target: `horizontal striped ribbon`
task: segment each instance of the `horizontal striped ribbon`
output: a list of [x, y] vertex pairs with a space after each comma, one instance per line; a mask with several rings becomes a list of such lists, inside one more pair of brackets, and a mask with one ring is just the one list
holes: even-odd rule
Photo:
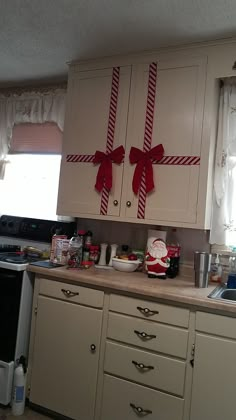
[[[161, 160], [157, 161], [153, 160], [152, 162], [153, 164], [164, 165], [188, 165], [186, 166], [195, 165], [200, 165], [200, 157], [198, 156], [164, 156]], [[93, 163], [94, 157], [94, 155], [78, 155], [74, 154], [76, 155], [67, 155], [66, 157], [66, 161], [70, 163], [89, 163], [89, 162]]]

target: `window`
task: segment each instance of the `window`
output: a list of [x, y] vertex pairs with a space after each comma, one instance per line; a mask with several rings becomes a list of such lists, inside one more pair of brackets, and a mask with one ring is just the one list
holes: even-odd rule
[[6, 166], [5, 176], [3, 180], [0, 180], [0, 214], [7, 214], [19, 216], [55, 220], [57, 219], [56, 212], [58, 186], [61, 156], [60, 151], [61, 147], [62, 133], [54, 123], [47, 124], [23, 124], [14, 128], [10, 152], [8, 156], [8, 162]]

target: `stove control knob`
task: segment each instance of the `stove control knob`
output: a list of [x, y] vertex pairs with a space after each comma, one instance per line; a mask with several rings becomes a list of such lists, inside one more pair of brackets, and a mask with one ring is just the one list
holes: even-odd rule
[[8, 227], [11, 228], [15, 225], [14, 224], [13, 221], [9, 221], [11, 222], [8, 222]]
[[4, 228], [5, 227], [7, 226], [7, 222], [6, 221], [2, 221], [1, 224]]

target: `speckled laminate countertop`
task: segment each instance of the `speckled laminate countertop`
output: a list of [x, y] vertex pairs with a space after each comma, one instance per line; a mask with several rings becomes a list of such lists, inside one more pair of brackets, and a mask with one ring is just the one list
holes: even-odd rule
[[236, 303], [230, 303], [208, 298], [209, 293], [217, 286], [209, 284], [209, 287], [200, 289], [194, 287], [194, 281], [189, 277], [178, 277], [174, 279], [161, 280], [157, 279], [149, 279], [145, 274], [137, 272], [131, 273], [127, 273], [111, 270], [91, 268], [87, 270], [71, 270], [64, 267], [54, 268], [50, 269], [29, 265], [27, 270], [41, 276], [52, 280], [63, 281], [84, 286], [96, 288], [122, 294], [132, 294], [144, 298], [177, 304], [213, 312], [218, 312], [230, 316], [236, 316]]

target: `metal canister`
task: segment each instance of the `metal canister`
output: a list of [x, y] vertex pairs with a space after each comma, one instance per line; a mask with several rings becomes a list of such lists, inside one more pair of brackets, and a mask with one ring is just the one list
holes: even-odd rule
[[211, 254], [204, 252], [197, 251], [195, 252], [194, 253], [194, 260], [195, 280], [195, 287], [200, 288], [204, 288], [208, 287], [208, 282], [209, 274], [211, 267]]

